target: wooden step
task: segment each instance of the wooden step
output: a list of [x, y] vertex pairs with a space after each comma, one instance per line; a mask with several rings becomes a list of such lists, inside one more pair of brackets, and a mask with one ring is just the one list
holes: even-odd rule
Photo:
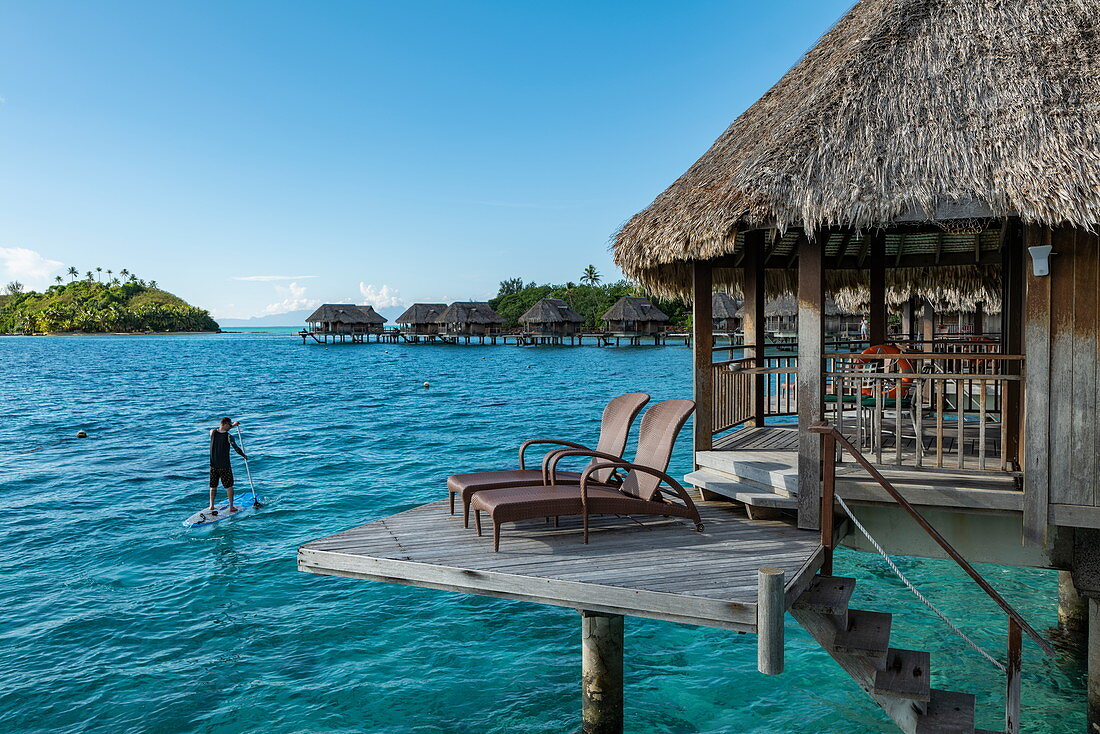
[[972, 734], [974, 730], [975, 695], [938, 689], [931, 689], [931, 696], [924, 715], [918, 719], [915, 734]]
[[741, 481], [718, 473], [705, 470], [698, 470], [685, 475], [685, 481], [693, 486], [753, 507], [761, 507], [779, 509], [798, 510], [798, 498], [777, 494], [760, 485]]
[[838, 630], [848, 630], [848, 605], [856, 584], [855, 579], [844, 577], [817, 576], [795, 602], [795, 607], [828, 616], [833, 619]]
[[838, 631], [833, 641], [833, 647], [837, 652], [866, 658], [885, 663], [888, 650], [892, 615], [887, 613], [850, 609], [848, 613], [848, 629]]
[[874, 685], [874, 692], [883, 695], [891, 695], [927, 703], [931, 698], [930, 685], [930, 657], [929, 652], [890, 648], [888, 652], [885, 667], [877, 672]]

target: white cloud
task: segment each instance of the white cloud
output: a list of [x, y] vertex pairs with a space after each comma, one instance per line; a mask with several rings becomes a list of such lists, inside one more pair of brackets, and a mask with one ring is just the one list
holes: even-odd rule
[[398, 291], [385, 284], [379, 287], [361, 282], [359, 285], [359, 290], [364, 300], [364, 305], [370, 305], [376, 308], [385, 308], [405, 305], [405, 301], [399, 295]]
[[42, 290], [50, 285], [54, 275], [61, 274], [64, 270], [63, 263], [43, 257], [38, 252], [24, 248], [8, 248], [0, 247], [0, 278], [5, 282], [16, 280], [21, 282], [30, 289]]
[[320, 303], [319, 299], [306, 298], [306, 288], [295, 282], [291, 282], [286, 286], [275, 286], [276, 292], [284, 296], [284, 300], [268, 305], [264, 310], [264, 314], [275, 315], [297, 310], [314, 308]]
[[239, 276], [231, 278], [236, 281], [264, 282], [295, 281], [305, 279], [317, 278], [319, 276], [312, 275], [282, 276], [278, 275], [252, 275], [248, 276]]

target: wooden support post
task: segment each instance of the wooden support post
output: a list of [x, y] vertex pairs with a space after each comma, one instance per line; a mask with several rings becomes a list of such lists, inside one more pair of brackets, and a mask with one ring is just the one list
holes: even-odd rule
[[925, 352], [932, 352], [935, 335], [934, 324], [935, 316], [932, 304], [928, 301], [924, 300], [922, 305], [921, 322], [921, 338], [925, 343], [921, 346], [921, 350]]
[[799, 436], [798, 465], [798, 527], [806, 529], [819, 529], [821, 490], [821, 442], [818, 434], [809, 431], [809, 426], [823, 419], [824, 408], [823, 385], [824, 323], [824, 256], [822, 242], [810, 242], [805, 235], [801, 235], [798, 244], [798, 330], [797, 401]]
[[[1046, 545], [1050, 481], [1051, 315], [1051, 276], [1035, 276], [1030, 271], [1026, 278], [1026, 303], [1024, 327], [1025, 352], [1027, 359], [1024, 399], [1026, 403], [1023, 456], [1024, 485], [1023, 512], [1023, 542], [1024, 546], [1039, 547]], [[1034, 225], [1027, 225], [1024, 237], [1024, 247], [1049, 243], [1049, 231]]]
[[786, 606], [785, 599], [785, 574], [781, 569], [768, 567], [758, 570], [757, 625], [758, 671], [767, 675], [778, 675], [784, 671], [784, 619]]
[[1075, 648], [1084, 649], [1088, 634], [1088, 601], [1078, 593], [1070, 571], [1059, 571], [1058, 586], [1058, 628], [1063, 640]]
[[885, 296], [886, 286], [886, 267], [885, 234], [880, 231], [867, 234], [872, 238], [870, 249], [869, 298], [869, 340], [871, 345], [885, 344], [887, 336], [887, 317]]
[[[757, 345], [751, 356], [755, 357], [754, 366], [762, 369], [765, 365], [765, 344], [766, 340], [765, 319], [765, 230], [757, 230], [745, 234], [744, 281], [744, 296], [742, 326], [745, 344]], [[752, 386], [753, 426], [764, 426], [766, 413], [765, 400], [765, 374], [753, 375]]]
[[582, 734], [622, 734], [624, 726], [623, 667], [624, 639], [624, 619], [622, 615], [607, 614], [582, 610]]
[[713, 337], [712, 303], [713, 275], [710, 263], [696, 260], [693, 264], [693, 343], [694, 365], [694, 398], [696, 405], [693, 422], [695, 451], [706, 451], [712, 449], [713, 425], [713, 393], [714, 389], [712, 369]]
[[901, 323], [901, 337], [905, 340], [911, 340], [914, 338], [915, 326], [915, 308], [913, 298], [911, 298], [902, 304]]
[[1088, 600], [1089, 620], [1087, 661], [1087, 724], [1089, 733], [1100, 730], [1100, 601], [1091, 598]]
[[1020, 734], [1022, 643], [1021, 629], [1015, 619], [1009, 619], [1008, 626], [1008, 640], [1006, 681], [1005, 734]]
[[981, 335], [985, 333], [985, 306], [984, 302], [976, 302], [973, 323], [973, 332], [977, 335]]
[[[1023, 232], [1019, 220], [1015, 219], [1008, 222], [1002, 249], [1002, 282], [1001, 345], [1003, 354], [1024, 354], [1023, 327], [1025, 308], [1025, 257], [1023, 247]], [[1012, 469], [1020, 470], [1020, 455], [1023, 399], [1022, 386], [1019, 381], [1009, 381], [1003, 386], [1005, 405], [1003, 419], [1007, 428], [1007, 441], [1002, 450]], [[1004, 369], [1006, 374], [1020, 375], [1020, 362], [1012, 361], [1005, 364]]]

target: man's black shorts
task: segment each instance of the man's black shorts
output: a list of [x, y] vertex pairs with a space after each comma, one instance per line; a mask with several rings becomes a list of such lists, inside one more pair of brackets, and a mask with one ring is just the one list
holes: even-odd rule
[[222, 486], [228, 489], [233, 487], [234, 483], [233, 473], [231, 468], [226, 468], [222, 469], [211, 467], [210, 471], [209, 486], [212, 489], [217, 487], [220, 479]]

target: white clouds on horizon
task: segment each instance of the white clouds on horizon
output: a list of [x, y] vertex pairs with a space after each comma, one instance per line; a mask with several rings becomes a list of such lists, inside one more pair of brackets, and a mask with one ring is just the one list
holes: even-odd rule
[[405, 301], [400, 296], [398, 291], [385, 284], [377, 288], [372, 284], [366, 284], [360, 281], [359, 288], [360, 293], [364, 300], [364, 305], [370, 305], [376, 308], [384, 308], [402, 306], [406, 305]]
[[291, 282], [287, 286], [275, 285], [276, 292], [284, 296], [284, 300], [267, 305], [264, 310], [264, 315], [276, 315], [293, 311], [314, 308], [320, 304], [319, 299], [306, 298], [306, 288], [295, 282]]
[[43, 290], [51, 284], [52, 277], [63, 272], [65, 266], [61, 262], [43, 257], [40, 253], [26, 248], [14, 248], [0, 247], [0, 277], [5, 283], [17, 279], [30, 289]]
[[320, 277], [315, 275], [279, 276], [281, 275], [252, 275], [248, 276], [236, 276], [231, 279], [235, 281], [263, 282], [295, 281]]

